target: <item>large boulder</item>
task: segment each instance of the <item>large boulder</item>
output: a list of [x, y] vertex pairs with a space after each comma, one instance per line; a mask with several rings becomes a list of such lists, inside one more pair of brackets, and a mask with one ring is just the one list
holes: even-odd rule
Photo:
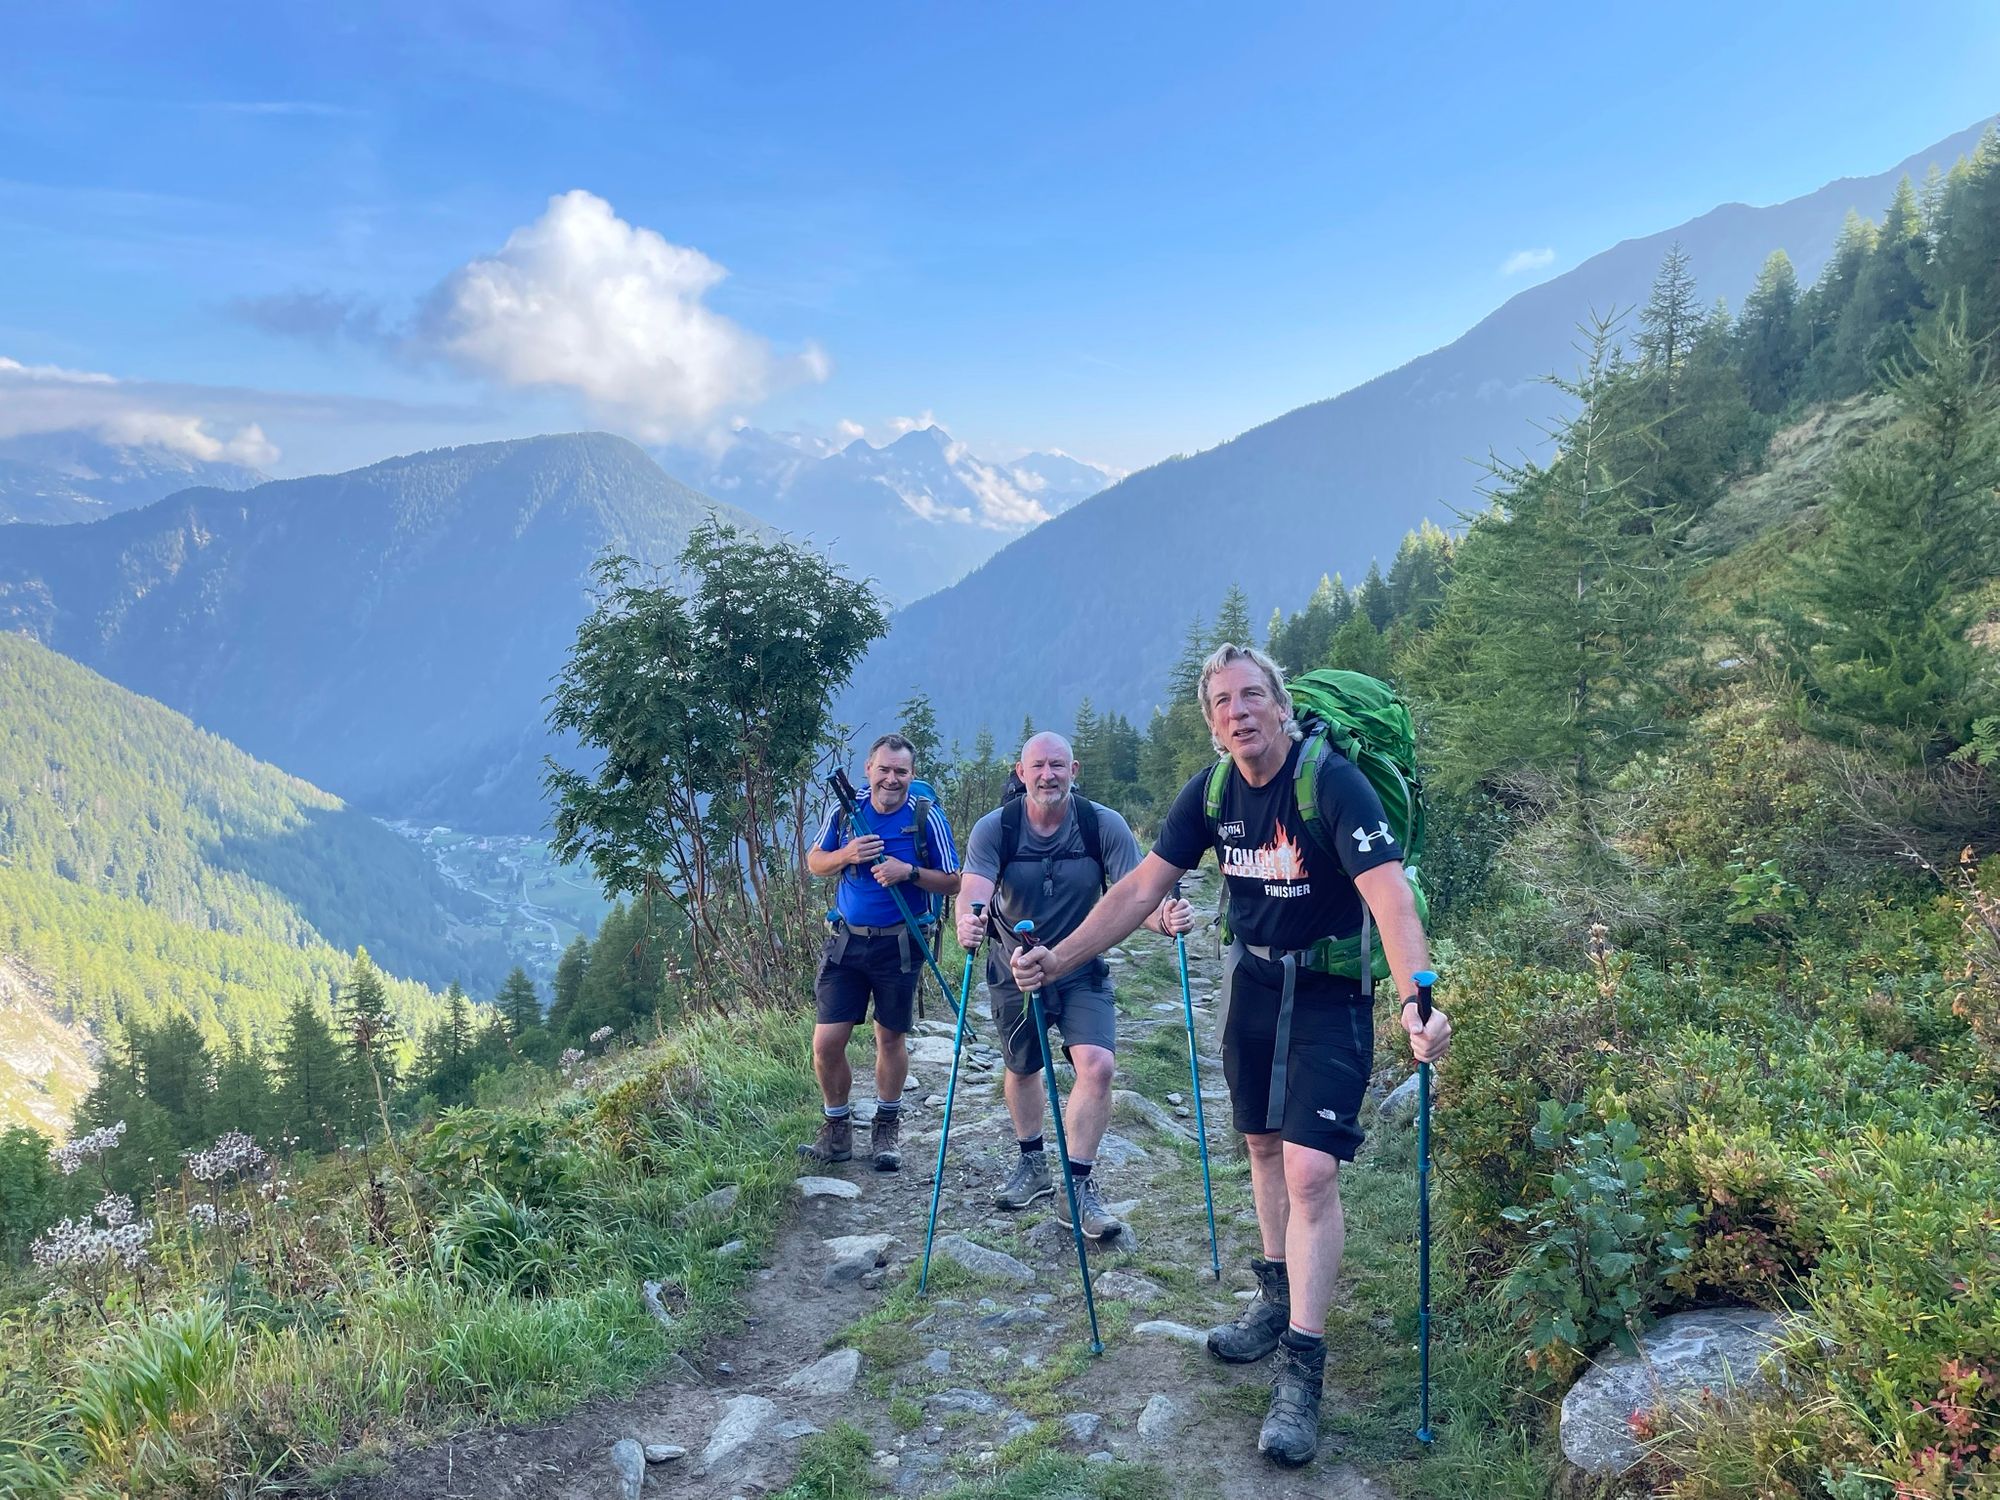
[[1666, 1407], [1669, 1411], [1694, 1409], [1705, 1396], [1724, 1397], [1733, 1392], [1754, 1395], [1770, 1388], [1762, 1366], [1784, 1329], [1781, 1317], [1756, 1308], [1738, 1307], [1684, 1312], [1664, 1318], [1641, 1337], [1642, 1358], [1614, 1348], [1603, 1351], [1562, 1400], [1559, 1442], [1568, 1461], [1588, 1476], [1616, 1476], [1631, 1468], [1644, 1454], [1630, 1422], [1634, 1415]]

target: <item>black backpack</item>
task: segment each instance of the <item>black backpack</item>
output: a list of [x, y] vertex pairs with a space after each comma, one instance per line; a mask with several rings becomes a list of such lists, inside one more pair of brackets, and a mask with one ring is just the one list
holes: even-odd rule
[[[994, 877], [994, 885], [998, 888], [1008, 865], [1018, 859], [1024, 835], [1026, 789], [1010, 771], [1010, 779], [1001, 805], [1000, 858]], [[1056, 859], [1088, 858], [1098, 864], [1101, 895], [1108, 887], [1103, 858], [1101, 831], [1097, 806], [1087, 798], [1073, 792], [1070, 797], [1075, 810], [1083, 847], [1081, 855], [1066, 851], [1050, 857]]]

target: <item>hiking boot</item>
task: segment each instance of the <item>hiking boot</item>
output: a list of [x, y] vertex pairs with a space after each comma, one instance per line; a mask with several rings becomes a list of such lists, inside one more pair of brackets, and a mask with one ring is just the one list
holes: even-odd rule
[[1206, 1343], [1210, 1352], [1228, 1363], [1249, 1363], [1263, 1358], [1276, 1348], [1289, 1323], [1290, 1303], [1287, 1263], [1254, 1258], [1250, 1262], [1259, 1284], [1256, 1296], [1247, 1303], [1235, 1323], [1210, 1329]]
[[1258, 1450], [1276, 1462], [1295, 1467], [1311, 1462], [1317, 1451], [1325, 1356], [1324, 1343], [1310, 1354], [1288, 1345], [1283, 1347], [1272, 1385], [1271, 1403], [1259, 1437]]
[[829, 1164], [849, 1161], [852, 1157], [852, 1116], [847, 1115], [837, 1118], [823, 1117], [820, 1130], [814, 1141], [797, 1147], [798, 1154], [817, 1164]]
[[1054, 1191], [1044, 1151], [1019, 1153], [1017, 1164], [1010, 1178], [994, 1195], [993, 1202], [996, 1207], [1011, 1210], [1022, 1209]]
[[[1095, 1174], [1075, 1184], [1076, 1197], [1084, 1234], [1087, 1238], [1098, 1239], [1124, 1232], [1126, 1224], [1106, 1209], [1099, 1196]], [[1066, 1195], [1058, 1200], [1057, 1215], [1066, 1228], [1071, 1225]]]
[[871, 1153], [873, 1167], [880, 1172], [892, 1172], [900, 1170], [902, 1163], [899, 1141], [901, 1110], [885, 1113], [878, 1110], [871, 1127]]

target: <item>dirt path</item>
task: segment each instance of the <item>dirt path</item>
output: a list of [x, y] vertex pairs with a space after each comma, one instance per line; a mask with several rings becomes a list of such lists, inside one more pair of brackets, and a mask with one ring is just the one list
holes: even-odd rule
[[[854, 1197], [805, 1197], [766, 1265], [752, 1275], [740, 1332], [626, 1400], [595, 1402], [544, 1428], [478, 1431], [401, 1458], [387, 1473], [338, 1488], [345, 1500], [415, 1500], [420, 1497], [573, 1500], [622, 1494], [610, 1451], [619, 1438], [686, 1449], [685, 1455], [647, 1466], [643, 1494], [721, 1500], [780, 1491], [795, 1477], [806, 1437], [845, 1422], [868, 1437], [867, 1472], [878, 1494], [930, 1495], [1001, 1474], [1046, 1447], [1107, 1462], [1156, 1465], [1155, 1493], [1229, 1500], [1387, 1500], [1400, 1491], [1402, 1412], [1382, 1412], [1385, 1382], [1400, 1403], [1408, 1346], [1366, 1295], [1335, 1309], [1321, 1458], [1302, 1472], [1277, 1469], [1254, 1452], [1270, 1371], [1221, 1365], [1187, 1336], [1235, 1316], [1257, 1242], [1246, 1169], [1230, 1135], [1207, 998], [1220, 982], [1210, 939], [1191, 952], [1224, 1280], [1212, 1281], [1173, 948], [1140, 933], [1119, 962], [1121, 1089], [1098, 1169], [1106, 1201], [1130, 1203], [1133, 1235], [1091, 1250], [1105, 1353], [1092, 1357], [1072, 1238], [1045, 1200], [1016, 1215], [994, 1213], [988, 1199], [1014, 1158], [990, 1034], [968, 1035], [942, 1192], [938, 1240], [955, 1235], [1013, 1258], [979, 1275], [942, 1253], [933, 1262], [928, 1299], [915, 1293], [951, 1047], [949, 1022], [923, 1022], [914, 1047], [902, 1173], [876, 1174], [862, 1157], [829, 1173], [860, 1191]], [[1363, 1288], [1409, 1251], [1392, 1237], [1373, 1240], [1351, 1206], [1353, 1279]], [[889, 1236], [886, 1245], [846, 1244], [859, 1254], [829, 1280], [831, 1238]], [[1369, 1200], [1367, 1157], [1351, 1178], [1350, 1200]], [[789, 1384], [810, 1366], [825, 1380], [821, 1392]], [[858, 1068], [854, 1097], [870, 1099], [872, 1077]], [[727, 1441], [732, 1422], [748, 1434], [739, 1446]]]

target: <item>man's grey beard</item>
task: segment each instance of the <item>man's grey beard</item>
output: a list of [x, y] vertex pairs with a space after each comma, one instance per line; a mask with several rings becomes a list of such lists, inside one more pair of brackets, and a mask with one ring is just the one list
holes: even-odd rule
[[1031, 795], [1038, 806], [1051, 807], [1060, 805], [1069, 795], [1069, 788], [1053, 791], [1046, 791], [1036, 788], [1031, 791]]

